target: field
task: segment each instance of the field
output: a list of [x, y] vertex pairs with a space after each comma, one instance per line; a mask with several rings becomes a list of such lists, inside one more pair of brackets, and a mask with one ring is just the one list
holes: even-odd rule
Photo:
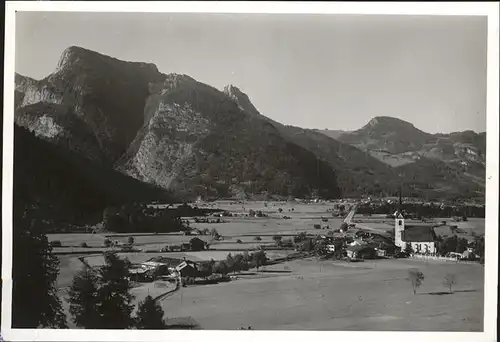
[[[299, 260], [267, 267], [264, 271], [254, 274], [240, 275], [238, 280], [227, 283], [182, 288], [161, 302], [167, 317], [191, 316], [205, 329], [235, 329], [250, 325], [255, 329], [360, 330], [482, 331], [484, 269], [479, 265], [401, 260], [373, 260], [359, 263], [307, 260]], [[159, 255], [196, 261], [224, 259], [228, 253], [238, 253], [256, 248], [260, 244], [270, 243], [274, 234], [289, 236], [303, 231], [326, 234], [325, 230], [314, 229], [313, 225], [322, 223], [321, 217], [327, 217], [330, 228], [339, 228], [342, 221], [327, 212], [329, 206], [322, 204], [305, 205], [276, 203], [265, 206], [263, 202], [236, 204], [226, 202], [215, 205], [236, 214], [247, 213], [250, 209], [263, 211], [270, 216], [262, 218], [238, 217], [224, 217], [225, 223], [212, 224], [191, 222], [191, 227], [215, 229], [225, 237], [223, 241], [212, 243], [210, 251], [162, 253], [156, 252], [166, 245], [187, 242], [193, 237], [179, 234], [134, 234], [134, 245], [144, 251], [135, 253], [120, 253], [132, 262], [142, 262]], [[58, 283], [63, 297], [75, 274], [82, 266], [79, 256], [83, 256], [90, 265], [103, 264], [103, 244], [107, 234], [49, 234], [49, 241], [60, 240], [63, 247], [53, 249], [60, 254], [60, 272]], [[354, 216], [357, 225], [384, 232], [394, 227], [392, 220], [381, 217]], [[419, 267], [426, 276], [422, 286], [414, 296], [410, 284], [406, 279], [409, 267]], [[133, 289], [138, 301], [147, 294], [159, 295], [168, 290], [149, 284]], [[442, 284], [444, 276], [450, 272], [458, 275], [458, 283], [453, 294], [442, 294], [446, 289]], [[471, 219], [467, 222], [458, 223], [459, 228], [475, 230], [478, 234], [484, 233], [484, 219]], [[131, 234], [114, 234], [110, 239], [126, 242]], [[268, 257], [285, 256], [290, 251], [267, 251]], [[77, 247], [85, 241], [91, 248]], [[199, 236], [205, 240], [210, 240], [210, 236]], [[76, 252], [95, 253], [85, 255]], [[282, 219], [284, 214], [291, 219]], [[262, 241], [255, 241], [257, 235]]]
[[[383, 260], [351, 264], [340, 262], [324, 261], [319, 264], [314, 260], [301, 260], [268, 268], [277, 270], [274, 276], [256, 279], [241, 279], [229, 283], [185, 288], [161, 302], [168, 317], [192, 316], [205, 329], [237, 329], [243, 326], [261, 330], [402, 330], [425, 331], [482, 331], [483, 303], [483, 268], [479, 265], [431, 263], [409, 260]], [[405, 278], [409, 267], [417, 267], [425, 274], [425, 281], [414, 296], [410, 284]], [[446, 289], [441, 283], [447, 272], [455, 273], [459, 278], [453, 294], [443, 293]], [[286, 265], [290, 273], [283, 271]]]

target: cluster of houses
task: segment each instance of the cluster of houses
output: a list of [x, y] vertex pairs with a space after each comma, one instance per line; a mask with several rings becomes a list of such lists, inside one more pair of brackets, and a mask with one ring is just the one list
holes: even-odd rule
[[202, 251], [206, 249], [208, 249], [208, 242], [204, 241], [197, 237], [193, 237], [189, 242], [187, 242], [179, 244], [174, 244], [166, 246], [161, 249], [162, 252], [176, 252], [197, 251]]
[[176, 282], [185, 277], [195, 277], [198, 273], [198, 265], [194, 262], [184, 259], [184, 260], [159, 256], [149, 259], [148, 261], [133, 265], [129, 270], [129, 274], [130, 280], [138, 282], [144, 282], [153, 281], [159, 279], [171, 282]]
[[[319, 236], [319, 241], [323, 240], [323, 250], [326, 255], [333, 254], [353, 260], [366, 259], [371, 259], [390, 256], [407, 256], [409, 250], [412, 254], [432, 256], [438, 255], [438, 236], [436, 229], [442, 239], [455, 235], [468, 239], [469, 245], [464, 253], [453, 253], [449, 256], [459, 259], [467, 259], [475, 257], [473, 247], [474, 237], [470, 234], [456, 235], [463, 232], [454, 225], [446, 225], [442, 223], [438, 226], [422, 222], [404, 223], [407, 216], [400, 212], [394, 213], [394, 238], [390, 232], [371, 229], [358, 228], [354, 225], [347, 225], [342, 229], [329, 232], [327, 236]], [[305, 241], [299, 244], [295, 244], [296, 249], [302, 251], [311, 250], [310, 241]], [[313, 225], [318, 229], [326, 227], [323, 219], [323, 225]], [[287, 247], [287, 241], [283, 240], [282, 245]]]

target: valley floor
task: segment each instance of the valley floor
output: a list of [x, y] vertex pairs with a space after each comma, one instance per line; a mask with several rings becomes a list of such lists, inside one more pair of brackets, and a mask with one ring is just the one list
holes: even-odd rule
[[[257, 330], [372, 330], [429, 331], [483, 331], [484, 268], [478, 264], [445, 263], [404, 259], [367, 261], [358, 263], [326, 260], [319, 263], [314, 259], [303, 259], [266, 267], [259, 272], [249, 272], [228, 283], [191, 286], [179, 289], [160, 301], [167, 318], [191, 316], [204, 329], [237, 329], [250, 326]], [[135, 245], [144, 251], [135, 253], [119, 254], [133, 262], [141, 262], [158, 255], [193, 260], [225, 259], [226, 255], [254, 249], [260, 244], [271, 242], [274, 234], [291, 235], [304, 231], [325, 235], [327, 230], [317, 230], [312, 226], [321, 223], [321, 216], [328, 217], [330, 228], [337, 229], [343, 220], [331, 217], [325, 205], [299, 205], [289, 206], [281, 204], [264, 208], [263, 203], [245, 203], [245, 209], [264, 210], [278, 217], [260, 218], [223, 218], [229, 222], [218, 224], [191, 224], [196, 228], [215, 228], [226, 239], [211, 246], [211, 251], [176, 253], [157, 253], [165, 245], [189, 241], [193, 237], [176, 234], [135, 236]], [[77, 253], [79, 244], [86, 242], [91, 248], [79, 248], [83, 251], [95, 251], [95, 255], [83, 255], [89, 264], [102, 264], [105, 234], [49, 234], [49, 240], [59, 240], [64, 247], [55, 249], [56, 252]], [[61, 297], [65, 298], [74, 275], [83, 265], [76, 254], [58, 255], [61, 262], [58, 283]], [[370, 217], [354, 216], [362, 224], [383, 232], [393, 227], [393, 222], [383, 217]], [[139, 302], [149, 293], [154, 297], [170, 290], [149, 283], [132, 290]], [[425, 279], [415, 295], [407, 278], [408, 268], [417, 267], [424, 273]], [[447, 272], [456, 274], [458, 282], [451, 295], [442, 284]], [[233, 212], [242, 212], [243, 205], [218, 203], [218, 207]], [[484, 219], [477, 219], [467, 223], [479, 232], [484, 232]], [[281, 205], [289, 220], [280, 219], [276, 211]], [[278, 254], [286, 254], [290, 251], [267, 251], [268, 256], [272, 258]], [[126, 243], [129, 234], [112, 238]], [[256, 241], [255, 236], [260, 236], [262, 241]], [[199, 236], [208, 240], [210, 236]], [[67, 311], [69, 304], [63, 303]], [[151, 249], [156, 253], [146, 252]]]
[[[315, 259], [306, 259], [268, 267], [265, 275], [272, 275], [271, 270], [279, 271], [272, 276], [260, 278], [243, 277], [230, 283], [190, 287], [184, 288], [161, 302], [167, 317], [192, 316], [203, 329], [237, 329], [250, 326], [255, 330], [357, 330], [422, 331], [483, 331], [483, 289], [484, 269], [481, 265], [449, 264], [408, 260], [383, 260], [354, 263], [323, 261], [318, 264]], [[412, 267], [417, 267], [425, 274], [425, 280], [414, 296], [406, 271]], [[452, 294], [441, 284], [447, 273], [456, 273], [458, 282]]]

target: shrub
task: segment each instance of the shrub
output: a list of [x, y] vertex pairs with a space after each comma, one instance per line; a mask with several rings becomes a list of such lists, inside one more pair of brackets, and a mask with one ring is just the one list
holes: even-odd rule
[[253, 239], [256, 241], [261, 241], [262, 240], [260, 236], [257, 236]]
[[88, 248], [89, 247], [87, 243], [86, 242], [82, 242], [80, 245], [80, 247], [84, 248]]
[[104, 241], [104, 246], [106, 247], [110, 247], [112, 244], [111, 240], [108, 238], [107, 237]]
[[49, 244], [53, 247], [62, 247], [62, 244], [60, 240], [55, 240], [53, 241]]
[[409, 274], [408, 280], [410, 280], [413, 289], [413, 293], [416, 294], [416, 290], [421, 284], [424, 279], [424, 276], [422, 272], [415, 268], [412, 268], [408, 270], [408, 276]]
[[241, 244], [242, 242], [242, 240], [240, 239], [238, 239], [237, 238], [236, 243]]
[[130, 245], [134, 244], [135, 240], [134, 237], [130, 236], [128, 239], [128, 242]]

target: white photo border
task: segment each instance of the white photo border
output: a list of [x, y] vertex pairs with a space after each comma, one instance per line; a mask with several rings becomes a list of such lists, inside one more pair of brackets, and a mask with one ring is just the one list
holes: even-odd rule
[[[496, 341], [498, 257], [498, 180], [499, 70], [499, 4], [494, 2], [328, 2], [159, 2], [152, 1], [135, 2], [7, 1], [5, 15], [5, 50], [3, 138], [2, 251], [2, 311], [1, 334], [5, 341], [156, 341], [168, 340], [175, 341], [198, 341], [202, 339], [215, 341], [292, 340], [316, 339], [341, 340], [400, 341], [447, 340], [455, 342], [464, 341]], [[487, 84], [487, 120], [486, 227], [484, 310], [484, 332], [479, 333], [457, 332], [355, 332], [333, 331], [329, 332], [303, 331], [218, 331], [214, 330], [188, 331], [167, 330], [161, 331], [128, 330], [38, 329], [11, 329], [11, 319], [12, 283], [11, 278], [12, 256], [12, 217], [14, 101], [15, 11], [74, 11], [97, 12], [161, 12], [184, 13], [235, 13], [328, 14], [382, 14], [405, 15], [476, 15], [488, 17]]]

